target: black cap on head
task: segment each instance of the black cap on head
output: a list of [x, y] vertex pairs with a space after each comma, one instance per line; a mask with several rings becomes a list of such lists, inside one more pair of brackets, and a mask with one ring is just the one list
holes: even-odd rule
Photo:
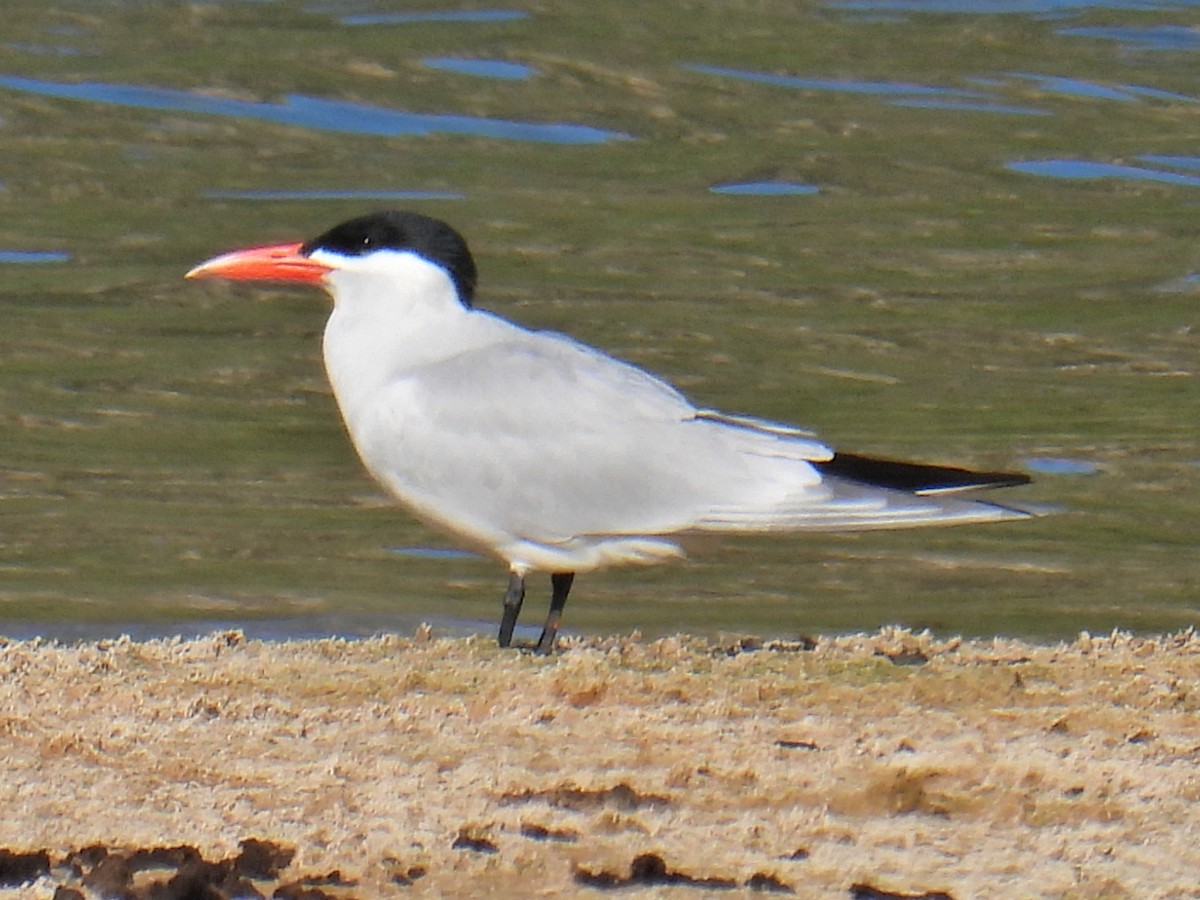
[[472, 304], [477, 277], [475, 264], [465, 241], [459, 233], [442, 221], [417, 213], [401, 211], [386, 211], [366, 215], [343, 222], [303, 245], [300, 251], [305, 256], [319, 249], [329, 250], [346, 256], [362, 256], [378, 250], [410, 251], [444, 268], [452, 278], [461, 302], [469, 308]]

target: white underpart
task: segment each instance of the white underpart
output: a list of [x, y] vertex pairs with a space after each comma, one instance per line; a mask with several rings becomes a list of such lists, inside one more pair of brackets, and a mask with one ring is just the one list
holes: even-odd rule
[[367, 469], [391, 494], [421, 517], [502, 558], [516, 571], [584, 571], [611, 564], [646, 563], [681, 555], [676, 535], [699, 531], [855, 530], [998, 520], [1021, 514], [968, 500], [925, 498], [823, 478], [809, 462], [830, 459], [831, 450], [792, 426], [698, 409], [664, 381], [558, 333], [530, 331], [489, 313], [463, 307], [445, 270], [411, 253], [384, 251], [350, 259], [318, 250], [312, 258], [337, 266], [327, 279], [336, 303], [323, 337], [325, 364], [349, 433]]

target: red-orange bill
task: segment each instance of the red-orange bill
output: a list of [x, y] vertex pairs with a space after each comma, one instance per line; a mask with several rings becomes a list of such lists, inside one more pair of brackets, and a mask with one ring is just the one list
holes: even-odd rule
[[213, 258], [193, 268], [185, 277], [189, 279], [215, 277], [236, 280], [265, 280], [314, 283], [320, 281], [331, 268], [298, 253], [303, 244], [295, 243], [268, 246], [236, 251]]

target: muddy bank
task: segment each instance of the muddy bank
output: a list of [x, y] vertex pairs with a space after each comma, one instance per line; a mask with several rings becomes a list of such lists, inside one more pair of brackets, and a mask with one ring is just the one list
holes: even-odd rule
[[688, 639], [572, 639], [553, 659], [496, 650], [487, 639], [434, 637], [258, 642], [231, 631], [196, 640], [114, 641], [65, 646], [28, 642], [0, 643], [0, 745], [3, 749], [0, 895], [33, 897], [334, 896], [472, 895], [482, 890], [501, 896], [707, 891], [793, 893], [800, 896], [1170, 897], [1200, 894], [1200, 639], [1190, 633], [1152, 638], [1082, 636], [1071, 645], [944, 641], [900, 631], [806, 642], [725, 644]]

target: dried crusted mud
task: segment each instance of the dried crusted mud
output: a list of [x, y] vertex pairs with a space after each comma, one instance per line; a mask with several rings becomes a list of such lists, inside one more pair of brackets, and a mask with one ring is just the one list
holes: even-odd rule
[[1153, 638], [1082, 636], [1070, 645], [945, 641], [901, 631], [796, 642], [606, 639], [572, 640], [551, 659], [498, 650], [482, 639], [396, 638], [265, 643], [228, 632], [193, 641], [112, 641], [69, 646], [0, 640], [0, 811], [0, 896], [51, 898], [284, 898], [448, 896], [767, 894], [844, 898], [1103, 897], [1200, 897], [1200, 638], [1190, 633]]

